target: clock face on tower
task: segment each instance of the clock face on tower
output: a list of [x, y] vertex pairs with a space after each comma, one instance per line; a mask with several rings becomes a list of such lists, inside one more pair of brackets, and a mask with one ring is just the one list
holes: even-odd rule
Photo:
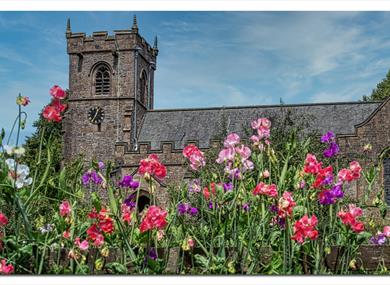
[[104, 110], [100, 107], [94, 107], [90, 109], [88, 113], [88, 118], [91, 123], [95, 124], [99, 124], [103, 121], [104, 117]]

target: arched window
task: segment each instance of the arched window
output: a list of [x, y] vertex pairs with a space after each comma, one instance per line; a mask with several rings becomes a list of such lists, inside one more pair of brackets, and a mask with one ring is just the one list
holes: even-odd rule
[[108, 67], [104, 65], [102, 65], [97, 68], [95, 75], [95, 94], [98, 95], [110, 95], [111, 89], [111, 73]]
[[148, 87], [148, 82], [147, 75], [145, 71], [142, 71], [140, 79], [140, 100], [142, 104], [146, 106], [147, 105]]
[[390, 154], [383, 158], [383, 175], [385, 198], [387, 205], [390, 206]]

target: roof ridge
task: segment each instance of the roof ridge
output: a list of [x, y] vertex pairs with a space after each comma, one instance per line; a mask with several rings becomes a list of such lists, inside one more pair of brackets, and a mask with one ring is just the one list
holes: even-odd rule
[[372, 101], [368, 102], [360, 101], [352, 101], [348, 102], [334, 102], [316, 103], [312, 103], [290, 104], [285, 104], [263, 105], [258, 105], [236, 106], [225, 106], [215, 107], [193, 108], [178, 108], [156, 109], [146, 111], [148, 112], [157, 112], [190, 111], [198, 111], [217, 110], [238, 109], [261, 108], [275, 108], [279, 107], [283, 108], [290, 107], [295, 107], [316, 106], [320, 106], [343, 105], [355, 105], [353, 104], [361, 105], [378, 104], [378, 106], [382, 104], [382, 101]]

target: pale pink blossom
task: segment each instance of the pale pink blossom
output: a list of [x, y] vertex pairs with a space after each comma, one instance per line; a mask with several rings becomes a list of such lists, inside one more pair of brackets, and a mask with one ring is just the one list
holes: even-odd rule
[[233, 147], [240, 142], [240, 139], [239, 135], [235, 133], [230, 133], [232, 134], [229, 134], [226, 138], [224, 142], [224, 146], [227, 148], [229, 147]]

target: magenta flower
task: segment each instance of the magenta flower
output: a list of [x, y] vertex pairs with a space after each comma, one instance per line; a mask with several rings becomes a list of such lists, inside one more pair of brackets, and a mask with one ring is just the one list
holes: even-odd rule
[[335, 134], [333, 132], [329, 131], [326, 134], [321, 137], [321, 142], [324, 143], [328, 143], [333, 142], [335, 138]]

